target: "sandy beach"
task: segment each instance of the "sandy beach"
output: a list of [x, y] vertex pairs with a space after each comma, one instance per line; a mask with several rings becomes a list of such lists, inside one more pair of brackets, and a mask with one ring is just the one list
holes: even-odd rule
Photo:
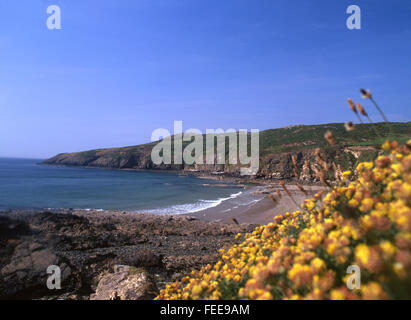
[[[273, 217], [281, 215], [287, 212], [292, 212], [299, 209], [289, 196], [282, 189], [281, 194], [281, 199], [278, 198], [277, 194], [274, 194], [277, 200], [276, 204], [268, 195], [269, 191], [282, 188], [278, 185], [267, 185], [267, 186], [256, 187], [256, 193], [255, 200], [251, 204], [236, 207], [226, 208], [222, 205], [197, 212], [188, 214], [189, 216], [193, 216], [201, 220], [228, 223], [234, 223], [233, 219], [235, 219], [241, 224], [266, 224], [273, 221]], [[322, 186], [309, 186], [305, 188], [308, 193], [308, 197], [295, 186], [297, 185], [288, 185], [286, 186], [292, 195], [296, 203], [300, 204], [304, 202], [305, 199], [324, 189]]]

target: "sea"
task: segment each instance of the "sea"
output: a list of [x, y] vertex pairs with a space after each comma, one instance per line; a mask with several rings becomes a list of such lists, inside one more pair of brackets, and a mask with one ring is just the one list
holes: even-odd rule
[[105, 210], [120, 210], [152, 213], [157, 214], [186, 214], [200, 211], [224, 204], [224, 208], [229, 208], [247, 205], [257, 200], [253, 188], [246, 187], [210, 179], [205, 179], [193, 176], [180, 174], [176, 172], [123, 170], [91, 168], [40, 165], [41, 159], [0, 158], [0, 210], [17, 209], [52, 209], [63, 208]]

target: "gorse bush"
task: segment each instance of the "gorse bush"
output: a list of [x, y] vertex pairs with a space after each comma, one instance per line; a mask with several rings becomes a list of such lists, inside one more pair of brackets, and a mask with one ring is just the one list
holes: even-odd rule
[[[385, 153], [381, 155], [373, 162], [361, 162], [354, 172], [345, 171], [341, 180], [323, 198], [320, 192], [311, 199], [305, 200], [300, 210], [273, 218], [274, 222], [258, 227], [251, 233], [246, 234], [242, 243], [221, 251], [221, 260], [213, 266], [208, 265], [177, 282], [172, 283], [162, 290], [156, 299], [411, 299], [411, 139], [403, 147], [394, 142], [386, 142], [382, 147]], [[361, 285], [359, 289], [350, 290], [347, 285], [348, 276], [347, 268], [353, 265], [359, 266], [361, 273]]]

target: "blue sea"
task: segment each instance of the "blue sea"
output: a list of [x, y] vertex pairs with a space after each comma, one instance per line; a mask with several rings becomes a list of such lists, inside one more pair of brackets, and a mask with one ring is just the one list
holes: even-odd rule
[[217, 206], [226, 201], [230, 201], [235, 205], [248, 204], [252, 197], [251, 191], [237, 185], [169, 172], [157, 172], [68, 167], [39, 165], [40, 159], [28, 159], [0, 158], [0, 209], [33, 209], [56, 208], [93, 209], [121, 210], [158, 213], [179, 214], [195, 212]]

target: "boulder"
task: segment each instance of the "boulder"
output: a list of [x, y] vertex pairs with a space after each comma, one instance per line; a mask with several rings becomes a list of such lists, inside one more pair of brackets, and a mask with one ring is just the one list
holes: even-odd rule
[[0, 295], [19, 298], [19, 297], [26, 298], [29, 296], [39, 294], [54, 294], [47, 287], [47, 280], [50, 275], [47, 272], [47, 268], [52, 265], [56, 265], [60, 267], [61, 275], [61, 283], [68, 279], [71, 274], [71, 269], [63, 262], [49, 249], [36, 242], [32, 243], [28, 241], [23, 241], [15, 247], [14, 251], [8, 264], [3, 267], [0, 271]]
[[113, 273], [106, 274], [102, 276], [98, 284], [96, 292], [90, 296], [90, 300], [151, 300], [159, 293], [154, 281], [145, 269], [122, 265], [115, 265]]

